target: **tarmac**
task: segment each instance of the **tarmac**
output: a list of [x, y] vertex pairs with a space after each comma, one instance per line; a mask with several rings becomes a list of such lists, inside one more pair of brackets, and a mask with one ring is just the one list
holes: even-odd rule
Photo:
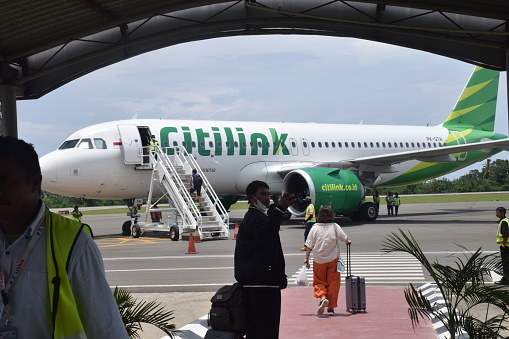
[[[352, 313], [348, 312], [345, 307], [337, 307], [334, 316], [322, 315], [317, 315], [318, 300], [313, 297], [313, 286], [298, 287], [290, 287], [282, 291], [282, 308], [280, 330], [280, 339], [319, 338], [337, 338], [341, 337], [348, 338], [406, 339], [410, 338], [429, 339], [439, 338], [439, 334], [435, 328], [437, 325], [428, 320], [423, 320], [414, 329], [408, 314], [408, 309], [404, 294], [404, 286], [366, 286], [367, 301], [366, 306], [366, 312]], [[206, 315], [192, 323], [182, 327], [176, 332], [177, 338], [186, 339], [193, 339], [204, 338], [207, 328]], [[345, 305], [345, 288], [342, 284], [338, 301], [338, 305]], [[149, 338], [142, 335], [142, 338]]]

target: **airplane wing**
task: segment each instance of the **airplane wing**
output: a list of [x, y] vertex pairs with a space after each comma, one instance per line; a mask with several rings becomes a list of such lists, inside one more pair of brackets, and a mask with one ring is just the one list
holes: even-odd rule
[[402, 152], [350, 159], [346, 161], [319, 163], [314, 165], [317, 167], [326, 167], [347, 169], [347, 167], [356, 167], [359, 165], [384, 166], [388, 166], [410, 160], [417, 160], [427, 162], [452, 162], [457, 160], [450, 154], [454, 154], [477, 150], [489, 152], [492, 148], [499, 148], [505, 150], [509, 150], [509, 138], [498, 140], [489, 140], [473, 143], [435, 148]]
[[359, 177], [364, 184], [369, 186], [373, 185], [377, 177], [382, 173], [390, 173], [400, 171], [396, 164], [406, 161], [413, 160], [436, 163], [458, 161], [451, 155], [475, 150], [489, 152], [491, 149], [496, 148], [509, 151], [509, 138], [498, 140], [491, 140], [487, 139], [481, 142], [450, 146], [393, 153], [345, 160], [326, 162], [298, 162], [286, 163], [278, 165], [276, 171], [283, 179], [291, 170], [314, 167], [323, 167], [347, 170], [357, 172]]

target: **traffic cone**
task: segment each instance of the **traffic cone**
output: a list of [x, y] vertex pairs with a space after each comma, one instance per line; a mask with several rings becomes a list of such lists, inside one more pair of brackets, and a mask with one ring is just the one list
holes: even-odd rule
[[232, 240], [236, 240], [239, 230], [238, 222], [236, 222], [234, 231], [234, 235]]
[[198, 229], [198, 227], [196, 227], [193, 237], [195, 239], [193, 239], [195, 243], [201, 243], [202, 241], [199, 234]]
[[192, 232], [189, 236], [188, 252], [185, 253], [188, 254], [197, 254], [198, 252], [196, 250], [194, 243], [194, 238]]

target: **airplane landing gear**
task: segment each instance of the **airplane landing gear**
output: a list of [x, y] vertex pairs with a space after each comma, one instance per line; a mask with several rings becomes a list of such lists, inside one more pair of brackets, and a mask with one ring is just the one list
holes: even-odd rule
[[131, 234], [133, 238], [139, 238], [141, 235], [141, 229], [139, 225], [136, 224], [132, 226], [131, 230]]

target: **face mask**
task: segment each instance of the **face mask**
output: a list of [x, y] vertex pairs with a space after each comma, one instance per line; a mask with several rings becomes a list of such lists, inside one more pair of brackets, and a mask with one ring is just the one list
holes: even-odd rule
[[268, 207], [266, 206], [257, 199], [255, 197], [256, 201], [256, 202], [254, 206], [259, 210], [264, 213], [266, 213], [268, 209]]

